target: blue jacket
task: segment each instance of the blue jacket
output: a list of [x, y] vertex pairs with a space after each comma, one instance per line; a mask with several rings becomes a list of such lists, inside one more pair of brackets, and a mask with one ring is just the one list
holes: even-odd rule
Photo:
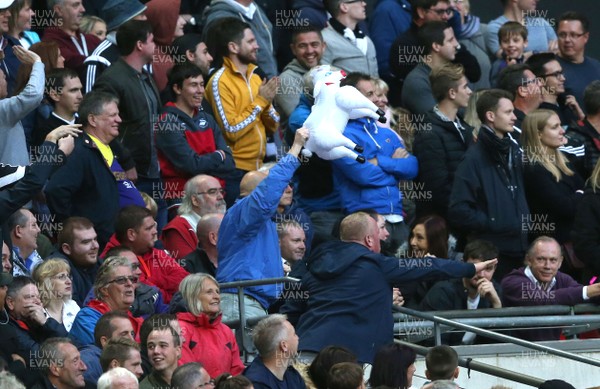
[[[271, 220], [275, 215], [281, 196], [300, 164], [298, 158], [286, 154], [270, 171], [268, 176], [257, 186], [251, 194], [239, 200], [226, 212], [219, 230], [219, 239], [217, 245], [219, 255], [218, 260], [217, 279], [220, 283], [237, 281], [279, 277], [284, 276], [275, 222]], [[258, 300], [265, 309], [278, 298], [276, 285], [264, 285], [245, 289], [246, 294]], [[233, 288], [222, 292], [234, 292]]]
[[250, 366], [248, 366], [242, 374], [252, 382], [254, 389], [305, 389], [306, 385], [300, 373], [293, 367], [289, 366], [284, 374], [283, 380], [279, 380], [264, 364], [261, 357], [257, 357], [253, 361]]
[[286, 140], [289, 145], [293, 143], [295, 133], [297, 129], [301, 128], [304, 123], [310, 114], [313, 103], [309, 99], [304, 93], [300, 97], [299, 102], [295, 109], [291, 114], [288, 123], [291, 133]]
[[80, 353], [80, 358], [86, 364], [87, 370], [83, 373], [85, 382], [96, 383], [100, 377], [103, 373], [102, 368], [100, 362], [100, 357], [102, 352], [101, 348], [94, 344], [90, 344], [84, 346], [79, 349]]
[[314, 249], [306, 264], [308, 271], [301, 278], [300, 289], [288, 294], [293, 297], [282, 307], [280, 313], [288, 314], [288, 318], [295, 327], [300, 340], [298, 350], [317, 352], [327, 345], [337, 345], [346, 347], [355, 353], [361, 363], [371, 363], [378, 348], [393, 341], [392, 286], [404, 282], [438, 278], [469, 277], [474, 276], [474, 265], [428, 257], [419, 259], [399, 259], [372, 252], [367, 248], [357, 243], [345, 242], [335, 240], [323, 243]]
[[76, 344], [80, 346], [86, 346], [84, 345], [94, 344], [94, 329], [102, 314], [101, 312], [88, 306], [81, 309], [78, 313], [69, 334], [69, 338], [73, 339]]
[[371, 16], [369, 25], [371, 34], [370, 36], [374, 44], [376, 49], [379, 73], [381, 77], [391, 75], [389, 63], [390, 49], [395, 39], [409, 28], [411, 24], [412, 7], [408, 0], [381, 0], [376, 5]]
[[417, 176], [418, 168], [417, 159], [411, 155], [407, 158], [395, 159], [391, 157], [397, 148], [404, 148], [398, 135], [391, 130], [386, 128], [377, 127], [372, 119], [363, 118], [355, 120], [350, 120], [345, 130], [344, 135], [356, 143], [364, 147], [363, 155], [368, 160], [377, 157], [378, 165], [367, 162], [362, 164], [349, 158], [341, 158], [333, 161], [334, 173], [334, 178], [342, 199], [342, 207], [345, 213], [351, 213], [363, 209], [371, 208], [381, 214], [402, 214], [402, 196], [398, 186], [400, 179], [410, 180]]

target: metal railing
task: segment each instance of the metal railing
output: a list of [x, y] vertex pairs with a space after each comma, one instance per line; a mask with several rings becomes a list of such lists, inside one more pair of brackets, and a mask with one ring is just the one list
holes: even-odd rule
[[[441, 344], [441, 324], [467, 331], [489, 338], [504, 342], [516, 344], [523, 347], [532, 349], [569, 359], [595, 366], [600, 367], [600, 360], [593, 359], [565, 351], [546, 346], [503, 334], [483, 329], [457, 321], [448, 319], [429, 313], [417, 311], [409, 308], [400, 307], [396, 307], [397, 310], [408, 315], [422, 318], [434, 322], [434, 334], [436, 346]], [[590, 315], [582, 317], [590, 321]], [[597, 317], [597, 320], [600, 320], [600, 315], [592, 315]], [[569, 316], [570, 321], [577, 318]]]
[[[600, 307], [590, 304], [584, 304], [573, 307], [569, 306], [518, 307], [510, 308], [434, 312], [433, 314], [402, 307], [394, 307], [400, 314], [394, 314], [395, 321], [406, 317], [417, 317], [427, 320], [417, 324], [421, 326], [433, 325], [436, 344], [441, 344], [441, 333], [448, 328], [455, 328], [493, 339], [514, 344], [594, 366], [600, 366], [600, 361], [561, 350], [473, 326], [475, 325], [487, 328], [550, 325], [580, 325], [588, 329], [595, 327], [589, 323], [597, 323], [600, 328], [600, 315], [587, 315], [580, 317], [572, 316], [578, 313], [600, 313]], [[221, 289], [236, 289], [238, 298], [239, 320], [229, 321], [225, 323], [232, 328], [244, 331], [252, 327], [266, 316], [247, 318], [245, 313], [244, 294], [244, 288], [248, 287], [281, 283], [297, 282], [301, 280], [291, 277], [284, 277], [257, 280], [239, 281], [219, 284]], [[459, 358], [459, 365], [466, 368], [535, 387], [539, 386], [544, 380], [539, 378], [475, 361], [470, 358]], [[420, 355], [425, 355], [428, 349], [416, 344], [395, 340], [412, 348]], [[240, 348], [246, 360], [250, 348], [246, 345], [243, 335], [238, 337], [240, 344]], [[455, 317], [459, 320], [449, 320]]]
[[[290, 282], [295, 283], [300, 281], [299, 279], [291, 277], [282, 277], [278, 278], [271, 278], [256, 280], [234, 281], [236, 282], [221, 283], [219, 286], [221, 290], [228, 289], [237, 289], [239, 316], [239, 321], [229, 321], [224, 324], [228, 325], [231, 328], [239, 329], [241, 331], [247, 331], [249, 323], [253, 326], [267, 316], [262, 316], [248, 319], [245, 314], [244, 293], [244, 288], [249, 287], [267, 285]], [[243, 335], [237, 337], [240, 344], [237, 344], [244, 355], [244, 359], [253, 350], [244, 343], [246, 343], [245, 338]]]
[[[472, 360], [473, 359], [458, 357], [458, 365], [469, 370], [472, 370], [491, 375], [534, 387], [538, 387], [546, 380], [505, 369], [491, 365]], [[402, 344], [415, 350], [416, 353], [425, 357], [429, 349], [409, 342], [395, 340], [396, 342]]]

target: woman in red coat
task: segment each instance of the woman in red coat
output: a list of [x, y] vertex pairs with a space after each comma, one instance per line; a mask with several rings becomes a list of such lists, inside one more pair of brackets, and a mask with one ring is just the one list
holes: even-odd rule
[[190, 362], [198, 362], [203, 365], [212, 378], [226, 372], [236, 375], [243, 373], [244, 366], [240, 358], [238, 346], [230, 328], [221, 322], [220, 291], [218, 283], [212, 276], [202, 273], [196, 273], [183, 278], [179, 288], [183, 298], [187, 305], [189, 312], [177, 313], [177, 317], [182, 330], [184, 341], [182, 345], [182, 358], [178, 361], [180, 365]]

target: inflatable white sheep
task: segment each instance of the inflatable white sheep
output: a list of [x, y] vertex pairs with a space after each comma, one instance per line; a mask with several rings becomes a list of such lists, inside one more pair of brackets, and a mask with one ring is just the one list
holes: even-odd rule
[[321, 159], [332, 160], [347, 157], [354, 159], [361, 163], [365, 162], [364, 156], [357, 154], [363, 152], [363, 147], [356, 144], [343, 135], [346, 126], [349, 119], [355, 119], [365, 117], [369, 117], [381, 122], [385, 122], [384, 112], [352, 86], [346, 86], [340, 87], [340, 81], [345, 78], [346, 74], [343, 70], [333, 71], [329, 65], [321, 65], [311, 69], [309, 76], [312, 77], [314, 88], [313, 94], [315, 101], [310, 114], [304, 123], [304, 127], [308, 128], [310, 132], [310, 137], [301, 153], [309, 158], [314, 151]]

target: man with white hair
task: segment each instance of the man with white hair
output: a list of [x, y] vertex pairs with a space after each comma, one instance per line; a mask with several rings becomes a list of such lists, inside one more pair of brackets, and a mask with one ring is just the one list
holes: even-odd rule
[[138, 389], [139, 385], [138, 381], [135, 375], [128, 370], [124, 368], [120, 367], [116, 367], [104, 373], [99, 379], [97, 383], [97, 389]]
[[178, 215], [163, 228], [161, 239], [165, 247], [175, 259], [180, 259], [193, 252], [198, 244], [198, 239], [196, 235], [196, 231], [198, 223], [203, 216], [210, 213], [224, 214], [226, 209], [226, 203], [224, 199], [224, 191], [219, 180], [209, 175], [197, 175], [186, 182], [184, 189], [184, 196], [181, 204], [178, 209]]

